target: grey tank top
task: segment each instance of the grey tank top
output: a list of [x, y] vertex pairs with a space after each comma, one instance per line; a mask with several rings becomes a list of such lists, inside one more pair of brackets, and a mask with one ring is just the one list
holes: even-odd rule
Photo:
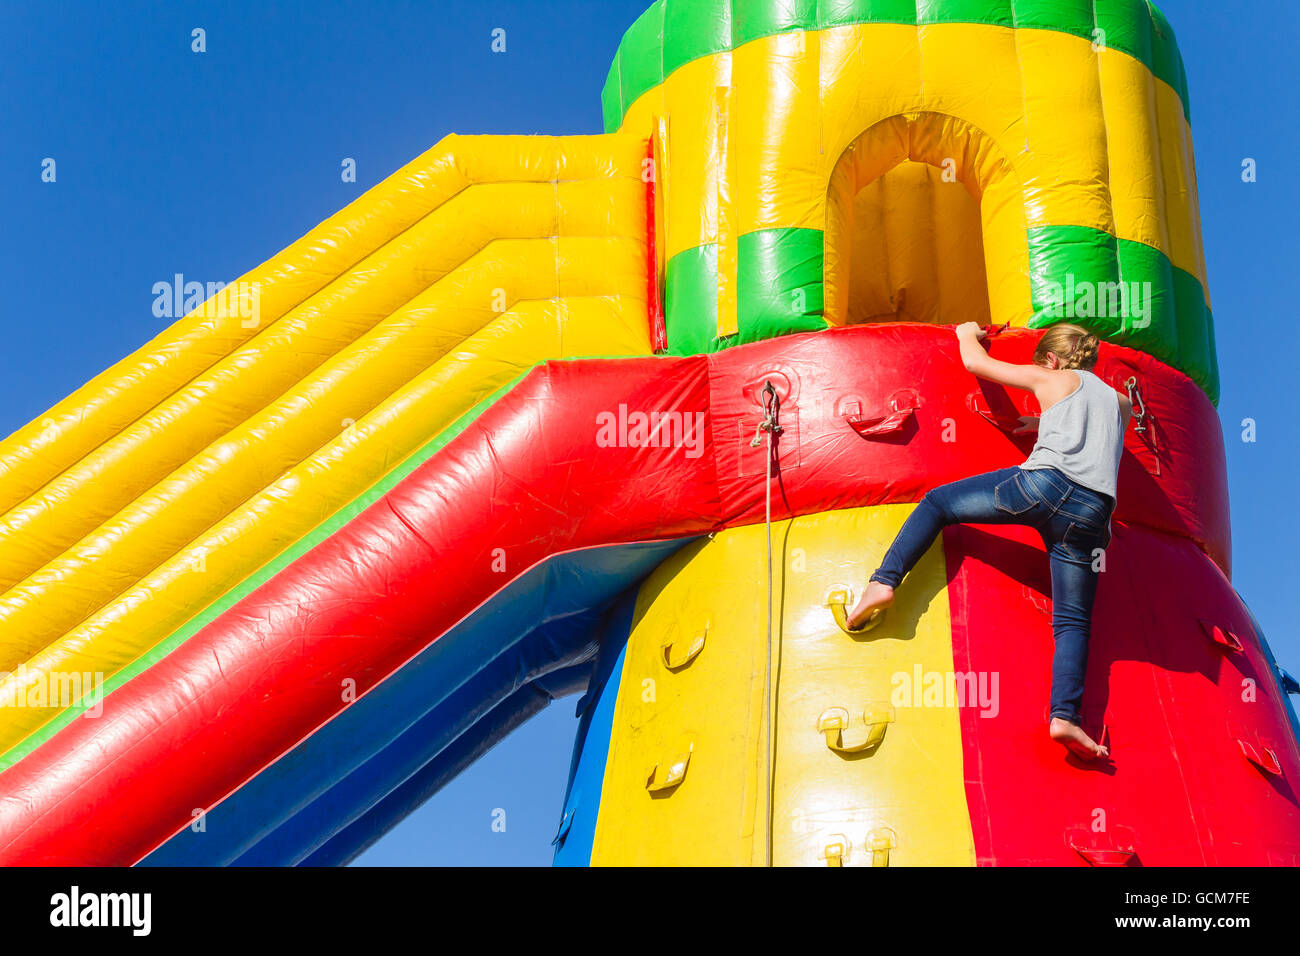
[[1074, 369], [1081, 381], [1076, 390], [1050, 407], [1041, 415], [1037, 440], [1032, 452], [1021, 468], [1029, 470], [1053, 467], [1079, 484], [1115, 499], [1117, 482], [1127, 418], [1120, 405], [1118, 394], [1091, 371]]

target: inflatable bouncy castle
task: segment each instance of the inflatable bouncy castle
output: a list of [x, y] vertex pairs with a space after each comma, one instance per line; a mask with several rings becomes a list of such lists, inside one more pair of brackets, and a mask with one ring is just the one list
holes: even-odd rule
[[[1300, 862], [1300, 750], [1286, 676], [1234, 587], [1213, 322], [1200, 232], [1187, 82], [1170, 23], [1147, 0], [657, 0], [625, 33], [603, 90], [603, 136], [450, 136], [227, 289], [196, 292], [179, 322], [0, 444], [0, 862], [8, 864], [345, 864], [533, 713], [566, 694], [576, 697], [576, 744], [554, 842], [556, 864], [897, 865], [1294, 865]], [[978, 381], [961, 365], [953, 325], [986, 324], [994, 357], [1027, 362], [1043, 327], [1070, 320], [1104, 337], [1097, 374], [1133, 401], [1111, 544], [1101, 555], [1083, 722], [1112, 752], [1102, 765], [1072, 759], [1046, 735], [1053, 606], [1044, 543], [1030, 528], [955, 525], [933, 545], [878, 628], [854, 637], [835, 625], [915, 504], [934, 485], [1025, 460], [1034, 437], [1012, 434], [1033, 397]]]

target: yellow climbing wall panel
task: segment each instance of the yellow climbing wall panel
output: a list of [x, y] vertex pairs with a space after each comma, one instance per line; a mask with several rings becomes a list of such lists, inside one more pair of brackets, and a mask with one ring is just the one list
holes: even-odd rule
[[[942, 545], [936, 542], [909, 577], [880, 627], [854, 638], [836, 628], [826, 598], [837, 587], [860, 588], [914, 506], [890, 505], [818, 514], [773, 524], [773, 637], [771, 649], [771, 708], [763, 706], [768, 661], [766, 541], [764, 525], [730, 529], [681, 551], [657, 570], [641, 589], [622, 671], [591, 863], [637, 865], [974, 865], [975, 857], [964, 788], [959, 714], [950, 695], [922, 695], [920, 688], [950, 686], [954, 670]], [[775, 747], [769, 750], [767, 729], [775, 719]]]
[[[591, 861], [593, 865], [749, 865], [757, 843], [761, 855], [765, 813], [759, 765], [761, 759], [765, 617], [762, 598], [765, 591], [764, 538], [762, 526], [735, 529], [685, 548], [659, 567], [641, 588], [623, 667]], [[652, 765], [660, 778], [686, 752], [691, 757], [683, 784], [661, 792], [647, 790]], [[665, 643], [674, 665], [688, 655], [701, 634], [705, 644], [687, 665], [671, 671], [665, 662]]]

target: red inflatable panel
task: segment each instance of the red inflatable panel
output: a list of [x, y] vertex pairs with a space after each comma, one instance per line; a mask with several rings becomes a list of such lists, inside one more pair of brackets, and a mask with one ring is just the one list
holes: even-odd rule
[[[1293, 787], [1300, 778], [1300, 762], [1285, 710], [1246, 612], [1222, 572], [1189, 542], [1134, 527], [1116, 527], [1094, 610], [1083, 727], [1095, 736], [1104, 732], [1113, 757], [1109, 764], [1083, 764], [1068, 756], [1045, 733], [1053, 645], [1048, 561], [1040, 538], [1031, 529], [960, 526], [945, 530], [955, 669], [998, 676], [999, 705], [995, 716], [982, 716], [976, 708], [961, 708], [966, 789], [980, 865], [1267, 865], [1300, 854], [1300, 812]], [[1233, 632], [1242, 647], [1237, 651], [1214, 640], [1201, 621]], [[1245, 755], [1239, 741], [1256, 751], [1270, 767], [1262, 769]]]
[[[963, 368], [952, 330], [910, 323], [854, 327], [766, 341], [711, 357], [711, 411], [717, 424], [732, 418], [754, 423], [761, 417], [757, 391], [769, 377], [782, 394], [784, 500], [795, 513], [919, 499], [932, 486], [1023, 462], [1033, 445], [1033, 435], [1011, 436], [1002, 427], [1039, 411], [1032, 394], [979, 381]], [[1134, 376], [1148, 412], [1145, 433], [1129, 429], [1118, 487], [1116, 521], [1140, 524], [1191, 538], [1227, 571], [1230, 565], [1230, 538], [1225, 457], [1218, 417], [1207, 397], [1188, 377], [1143, 354], [1103, 343], [1096, 373], [1119, 388]], [[762, 454], [747, 447], [753, 430], [716, 430], [719, 488], [729, 524], [762, 520]], [[1028, 363], [1041, 332], [1011, 331], [992, 338], [990, 354], [1005, 361]], [[916, 410], [899, 430], [874, 438], [860, 436], [853, 421], [886, 417], [910, 406]]]
[[[1024, 460], [1032, 440], [1010, 437], [997, 424], [1015, 416], [1004, 391], [983, 392], [961, 365], [951, 329], [886, 324], [789, 337], [694, 357], [561, 362], [537, 369], [435, 456], [343, 529], [219, 617], [170, 655], [111, 695], [100, 720], [75, 721], [0, 777], [0, 863], [131, 864], [190, 821], [192, 808], [212, 806], [342, 710], [341, 682], [352, 678], [359, 694], [376, 685], [521, 574], [552, 554], [607, 544], [681, 537], [763, 520], [764, 451], [750, 444], [763, 413], [759, 390], [770, 379], [781, 395], [780, 482], [774, 517], [920, 498], [933, 485]], [[1138, 375], [1158, 443], [1154, 452], [1132, 432], [1120, 481], [1117, 519], [1189, 537], [1227, 568], [1229, 542], [1222, 444], [1213, 407], [1187, 377], [1139, 354], [1103, 345], [1101, 375]], [[994, 356], [1024, 361], [1038, 334], [1015, 331], [993, 341]], [[637, 428], [638, 413], [675, 413], [648, 432]], [[1183, 565], [1215, 570], [1188, 542]], [[989, 786], [1016, 787], [1000, 771], [984, 776]], [[1019, 591], [1007, 614], [1027, 613]], [[1136, 679], [1157, 681], [1145, 664]], [[1035, 657], [1034, 681], [1047, 672]], [[1235, 616], [1225, 626], [1248, 633]]]
[[503, 398], [451, 444], [355, 520], [110, 697], [101, 719], [75, 722], [3, 775], [0, 859], [8, 865], [42, 863], [123, 864], [143, 856], [190, 820], [192, 808], [211, 806], [342, 709], [341, 681], [355, 679], [358, 696], [391, 673], [519, 574], [551, 554], [605, 543], [692, 535], [711, 527], [719, 510], [707, 457], [688, 459], [679, 448], [598, 447], [596, 413], [626, 406], [706, 408], [706, 362], [682, 361], [670, 377], [656, 360], [551, 365]]

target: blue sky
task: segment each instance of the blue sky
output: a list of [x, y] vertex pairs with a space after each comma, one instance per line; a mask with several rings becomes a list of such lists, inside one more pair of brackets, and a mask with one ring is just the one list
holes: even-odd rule
[[[178, 272], [203, 279], [232, 279], [270, 256], [448, 133], [599, 133], [599, 93], [618, 38], [649, 0], [208, 2], [31, 3], [0, 2], [0, 287], [5, 289], [0, 395], [0, 434], [19, 427], [159, 332], [168, 321], [152, 316], [153, 284]], [[1235, 579], [1284, 664], [1300, 672], [1300, 641], [1292, 624], [1299, 512], [1288, 505], [1300, 459], [1300, 430], [1292, 395], [1296, 304], [1288, 291], [1296, 280], [1300, 197], [1293, 165], [1300, 141], [1294, 118], [1300, 12], [1293, 0], [1164, 0], [1187, 63], [1210, 288], [1217, 322], [1234, 533]], [[576, 728], [572, 700], [565, 699], [519, 730], [360, 858], [368, 864], [547, 864]], [[341, 183], [338, 164], [344, 155], [357, 158], [358, 183]], [[39, 182], [41, 158], [59, 162], [55, 187]], [[207, 29], [208, 53], [190, 53], [190, 29]], [[1242, 183], [1240, 165], [1247, 156], [1258, 161], [1258, 182]], [[489, 51], [491, 30], [507, 30], [507, 53]], [[1240, 440], [1245, 417], [1257, 421], [1257, 442]], [[492, 832], [491, 813], [506, 808], [506, 833]]]

